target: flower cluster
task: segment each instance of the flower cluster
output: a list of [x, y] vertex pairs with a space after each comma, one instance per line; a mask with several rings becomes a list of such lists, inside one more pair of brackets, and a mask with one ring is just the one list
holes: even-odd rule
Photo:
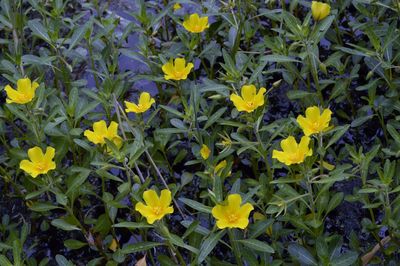
[[332, 112], [328, 109], [324, 109], [321, 115], [320, 108], [316, 106], [306, 108], [306, 117], [299, 115], [297, 119], [298, 124], [302, 129], [305, 136], [302, 137], [300, 143], [297, 143], [294, 137], [290, 136], [287, 138], [281, 141], [280, 146], [281, 144], [282, 151], [274, 150], [272, 157], [285, 164], [289, 166], [293, 164], [298, 164], [304, 162], [305, 158], [312, 155], [313, 153], [312, 149], [309, 148], [310, 136], [314, 134], [319, 134], [329, 129], [329, 124], [331, 117]]

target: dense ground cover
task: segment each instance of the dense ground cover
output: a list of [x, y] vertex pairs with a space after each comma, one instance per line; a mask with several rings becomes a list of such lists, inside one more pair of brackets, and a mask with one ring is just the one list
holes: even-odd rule
[[398, 1], [343, 0], [319, 2], [303, 1], [154, 1], [0, 0], [0, 215], [0, 265], [311, 265], [395, 265], [399, 264], [400, 218], [399, 197], [400, 99], [400, 5]]

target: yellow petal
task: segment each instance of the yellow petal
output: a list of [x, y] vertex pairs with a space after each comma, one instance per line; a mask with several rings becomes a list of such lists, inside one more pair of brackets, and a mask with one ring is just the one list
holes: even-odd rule
[[273, 150], [272, 158], [275, 159], [276, 159], [282, 163], [287, 164], [285, 165], [290, 165], [291, 163], [290, 164], [289, 159], [287, 155], [287, 154], [281, 151], [275, 150]]
[[305, 155], [309, 153], [309, 148], [310, 138], [306, 136], [303, 136], [301, 139], [301, 140], [298, 147], [301, 153], [305, 154]]
[[139, 104], [141, 105], [145, 105], [149, 104], [151, 97], [151, 95], [147, 92], [142, 92], [140, 95], [139, 100]]
[[253, 85], [243, 85], [241, 89], [241, 95], [245, 102], [250, 102], [254, 101], [254, 98], [256, 94], [256, 87]]
[[34, 163], [38, 163], [43, 161], [44, 157], [44, 155], [41, 149], [41, 148], [36, 146], [28, 150], [28, 156], [30, 160]]
[[297, 121], [299, 125], [303, 130], [304, 134], [307, 136], [309, 136], [314, 133], [311, 129], [312, 125], [311, 127], [309, 120], [307, 120], [304, 116], [300, 115], [297, 117]]
[[55, 149], [53, 147], [49, 146], [46, 148], [46, 152], [44, 156], [44, 160], [47, 161], [52, 161], [55, 155]]
[[148, 206], [156, 206], [160, 204], [160, 200], [155, 190], [148, 190], [143, 193], [143, 198], [144, 200]]
[[140, 113], [140, 109], [139, 108], [135, 103], [130, 103], [132, 102], [125, 101], [125, 103], [126, 107], [125, 112], [130, 113], [128, 112]]
[[165, 214], [171, 214], [175, 211], [174, 210], [172, 206], [168, 207], [165, 209]]
[[293, 136], [289, 136], [289, 137], [281, 141], [281, 147], [284, 152], [291, 153], [295, 153], [297, 151], [298, 147], [298, 145], [294, 137]]
[[85, 130], [84, 132], [84, 136], [88, 138], [87, 139], [91, 142], [95, 144], [103, 144], [105, 143], [104, 138], [99, 137], [99, 136], [92, 131], [90, 130]]
[[38, 174], [37, 172], [34, 164], [28, 160], [22, 160], [20, 163], [20, 169], [24, 171], [30, 175], [35, 178]]
[[247, 104], [239, 95], [235, 94], [231, 94], [230, 99], [233, 103], [239, 112], [242, 111], [247, 111]]
[[111, 140], [117, 136], [118, 136], [118, 128], [119, 124], [113, 121], [112, 120], [107, 130], [107, 137]]
[[107, 126], [105, 121], [104, 120], [100, 120], [100, 121], [94, 123], [93, 126], [93, 130], [95, 134], [103, 136], [103, 137], [107, 135]]
[[311, 123], [318, 122], [320, 115], [320, 111], [319, 107], [315, 106], [311, 106], [313, 107], [308, 107], [306, 110], [306, 117]]
[[25, 94], [26, 93], [31, 93], [32, 86], [31, 81], [29, 78], [22, 78], [24, 79], [19, 79], [17, 82], [17, 87], [20, 92]]
[[209, 27], [208, 22], [208, 17], [204, 17], [200, 18], [200, 24], [202, 28], [203, 31], [204, 29]]
[[228, 200], [228, 206], [233, 207], [235, 209], [239, 209], [242, 201], [242, 199], [240, 195], [241, 194], [232, 194], [228, 195], [227, 202]]
[[229, 227], [229, 224], [226, 220], [222, 219], [221, 220], [217, 220], [216, 225], [219, 229], [223, 229]]
[[175, 3], [173, 7], [174, 11], [181, 9], [182, 7], [179, 3]]
[[330, 109], [324, 109], [320, 117], [320, 122], [323, 126], [324, 124], [324, 129], [329, 126], [329, 121], [330, 123], [332, 113]]
[[162, 66], [162, 71], [167, 75], [171, 75], [174, 71], [172, 60], [172, 58], [170, 61]]
[[187, 76], [189, 74], [191, 70], [194, 66], [193, 63], [188, 63], [184, 71], [186, 74]]
[[217, 204], [219, 205], [214, 206], [212, 209], [212, 214], [215, 219], [223, 219], [226, 215], [224, 210], [224, 206]]
[[266, 91], [266, 89], [262, 87], [257, 94], [254, 99], [254, 104], [256, 107], [260, 107], [260, 106], [264, 105], [264, 94]]
[[21, 93], [15, 90], [9, 85], [8, 84], [5, 88], [5, 90], [7, 94], [7, 103], [14, 103], [12, 102], [18, 103], [22, 103], [24, 102], [20, 100], [21, 98]]
[[249, 215], [252, 210], [254, 210], [254, 207], [249, 203], [245, 203], [244, 205], [240, 207], [240, 213], [244, 218], [245, 216], [247, 220], [249, 216]]
[[174, 62], [175, 64], [175, 71], [179, 72], [183, 72], [185, 69], [186, 62], [184, 58], [176, 58]]
[[172, 202], [171, 191], [166, 189], [165, 189], [161, 191], [160, 199], [160, 203], [164, 206], [168, 207], [171, 203]]
[[244, 229], [248, 226], [249, 222], [249, 219], [248, 218], [244, 218], [244, 217], [237, 220], [234, 226], [234, 227], [242, 229]]
[[[154, 217], [154, 215], [151, 207], [145, 205], [141, 202], [138, 202], [135, 206], [135, 210], [139, 212], [142, 216], [148, 219], [149, 222], [149, 217]], [[154, 220], [153, 221], [154, 223]]]
[[201, 157], [205, 160], [207, 160], [208, 159], [211, 152], [211, 150], [206, 146], [208, 145], [203, 144], [201, 149], [200, 152]]
[[35, 82], [33, 82], [32, 85], [32, 90], [34, 93], [39, 86], [39, 83]]

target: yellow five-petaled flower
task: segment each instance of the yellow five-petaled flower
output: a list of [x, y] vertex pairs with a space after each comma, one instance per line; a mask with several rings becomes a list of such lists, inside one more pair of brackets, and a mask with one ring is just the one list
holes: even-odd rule
[[318, 106], [307, 107], [305, 114], [306, 112], [306, 117], [300, 115], [297, 117], [297, 121], [306, 136], [309, 136], [316, 133], [320, 133], [325, 131], [329, 129], [329, 123], [331, 119], [331, 116], [332, 112], [328, 109], [324, 109], [322, 113], [320, 113], [320, 110]]
[[302, 163], [305, 159], [307, 157], [312, 155], [312, 151], [309, 147], [310, 138], [306, 136], [302, 136], [300, 143], [298, 144], [293, 136], [289, 136], [289, 137], [281, 141], [280, 145], [283, 151], [273, 150], [272, 158], [274, 158], [283, 163], [287, 165], [296, 164]]
[[160, 198], [157, 194], [155, 190], [148, 190], [143, 193], [143, 198], [146, 204], [139, 202], [135, 205], [135, 210], [139, 212], [142, 216], [146, 218], [148, 223], [152, 224], [156, 221], [162, 219], [166, 214], [170, 214], [174, 211], [172, 206], [170, 206], [172, 201], [171, 194], [170, 190], [165, 189], [161, 191]]
[[209, 28], [208, 19], [208, 17], [207, 16], [203, 17], [198, 17], [200, 16], [196, 13], [192, 14], [183, 22], [183, 27], [188, 31], [194, 33], [200, 33], [204, 31], [205, 29]]
[[225, 205], [218, 204], [212, 209], [212, 213], [213, 217], [217, 220], [216, 224], [219, 229], [230, 228], [237, 228], [244, 229], [248, 226], [249, 222], [249, 214], [254, 208], [250, 203], [246, 203], [242, 205], [242, 197], [238, 194], [232, 194], [227, 197], [227, 204]]
[[41, 174], [46, 174], [47, 172], [56, 168], [56, 165], [53, 159], [55, 155], [55, 148], [48, 146], [44, 155], [42, 149], [36, 146], [28, 150], [28, 156], [30, 160], [22, 160], [20, 163], [20, 169], [21, 169], [30, 175], [34, 178]]
[[328, 16], [331, 8], [330, 5], [325, 3], [316, 1], [312, 1], [311, 9], [314, 20], [318, 21], [322, 20]]
[[250, 113], [257, 109], [259, 107], [263, 105], [264, 105], [264, 95], [266, 91], [266, 89], [262, 87], [257, 94], [256, 87], [253, 85], [246, 85], [241, 88], [241, 97], [237, 94], [231, 94], [230, 99], [234, 104], [238, 111], [244, 111]]
[[194, 66], [192, 63], [188, 63], [186, 66], [186, 62], [184, 58], [177, 58], [173, 61], [171, 58], [170, 61], [162, 66], [162, 69], [165, 75], [164, 76], [166, 80], [171, 80], [169, 79], [176, 80], [183, 80], [187, 79], [187, 77], [191, 70]]
[[25, 104], [31, 102], [32, 100], [35, 96], [35, 92], [39, 85], [37, 82], [33, 82], [28, 78], [22, 78], [24, 79], [19, 79], [17, 82], [17, 90], [13, 89], [9, 84], [5, 88], [7, 95], [6, 103], [10, 103]]
[[209, 158], [211, 151], [208, 147], [207, 145], [203, 144], [201, 149], [200, 150], [200, 154], [203, 159], [206, 160]]
[[127, 113], [132, 112], [137, 113], [141, 113], [145, 112], [155, 103], [155, 99], [151, 97], [151, 95], [147, 92], [142, 92], [140, 95], [139, 99], [138, 104], [133, 103], [126, 101], [125, 102], [126, 108], [125, 110]]
[[93, 123], [93, 131], [89, 130], [85, 130], [84, 132], [84, 136], [90, 141], [95, 144], [99, 144], [102, 145], [106, 144], [105, 138], [106, 139], [113, 142], [119, 149], [122, 145], [122, 139], [118, 134], [118, 123], [117, 123], [113, 121], [111, 122], [108, 128], [107, 127], [106, 123], [104, 120], [100, 120], [100, 121]]

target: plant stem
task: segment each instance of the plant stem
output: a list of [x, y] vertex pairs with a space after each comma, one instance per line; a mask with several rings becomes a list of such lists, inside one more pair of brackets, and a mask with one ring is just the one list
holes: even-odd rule
[[232, 246], [233, 250], [236, 260], [236, 261], [239, 266], [243, 266], [243, 264], [241, 258], [241, 254], [240, 252], [238, 243], [236, 242], [233, 229], [228, 229], [228, 234], [230, 242]]

